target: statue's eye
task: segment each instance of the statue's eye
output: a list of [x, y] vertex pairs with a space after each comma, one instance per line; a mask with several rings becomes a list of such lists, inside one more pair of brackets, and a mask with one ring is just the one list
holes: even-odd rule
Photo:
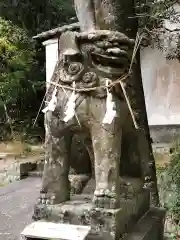
[[78, 62], [73, 62], [75, 63], [71, 63], [68, 68], [67, 70], [68, 74], [72, 75], [76, 75], [77, 74], [83, 70], [83, 65], [82, 64]]

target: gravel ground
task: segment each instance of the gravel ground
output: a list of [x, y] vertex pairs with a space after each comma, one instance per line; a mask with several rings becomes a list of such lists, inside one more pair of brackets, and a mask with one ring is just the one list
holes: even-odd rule
[[27, 178], [27, 179], [17, 182], [12, 183], [5, 187], [0, 188], [0, 240], [19, 240], [20, 232], [32, 221], [31, 219], [34, 205], [39, 194], [40, 187], [41, 183], [41, 178]]

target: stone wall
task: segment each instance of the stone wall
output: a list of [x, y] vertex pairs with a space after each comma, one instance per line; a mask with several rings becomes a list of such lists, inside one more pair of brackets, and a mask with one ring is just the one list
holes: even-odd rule
[[143, 84], [144, 91], [147, 111], [148, 118], [148, 122], [150, 126], [171, 125], [175, 125], [179, 124], [180, 120], [180, 111], [179, 107], [180, 103], [180, 99], [179, 95], [180, 89], [180, 80], [179, 82], [180, 74], [180, 66], [179, 61], [175, 59], [171, 60], [167, 60], [161, 51], [154, 48], [148, 47], [141, 50], [141, 65]]
[[29, 172], [35, 170], [36, 168], [36, 163], [33, 163], [29, 161], [23, 162], [13, 161], [9, 161], [5, 163], [4, 164], [4, 160], [0, 160], [0, 186], [6, 185], [6, 184], [23, 179], [23, 178], [28, 176]]
[[177, 125], [158, 125], [150, 126], [150, 131], [153, 144], [154, 143], [166, 143], [171, 144], [175, 142], [175, 141], [180, 139], [180, 124], [175, 124]]

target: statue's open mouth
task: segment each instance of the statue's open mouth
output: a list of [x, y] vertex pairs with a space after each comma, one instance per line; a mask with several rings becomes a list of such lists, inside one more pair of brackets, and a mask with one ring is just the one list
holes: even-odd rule
[[128, 68], [129, 64], [128, 58], [124, 56], [115, 56], [95, 53], [91, 53], [92, 58], [92, 62], [93, 66], [94, 67], [99, 71], [112, 75], [118, 75], [118, 76], [125, 72], [126, 69]]

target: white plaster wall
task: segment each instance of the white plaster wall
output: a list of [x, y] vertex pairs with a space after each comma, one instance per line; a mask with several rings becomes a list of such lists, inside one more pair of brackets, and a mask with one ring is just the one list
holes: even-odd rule
[[161, 52], [157, 49], [153, 49], [149, 47], [141, 51], [141, 67], [145, 96], [148, 118], [149, 125], [176, 124], [180, 124], [180, 63], [176, 60], [166, 60]]
[[56, 63], [58, 59], [58, 39], [53, 39], [51, 40], [46, 41], [42, 44], [45, 46], [46, 58], [46, 82], [49, 82], [52, 76]]

